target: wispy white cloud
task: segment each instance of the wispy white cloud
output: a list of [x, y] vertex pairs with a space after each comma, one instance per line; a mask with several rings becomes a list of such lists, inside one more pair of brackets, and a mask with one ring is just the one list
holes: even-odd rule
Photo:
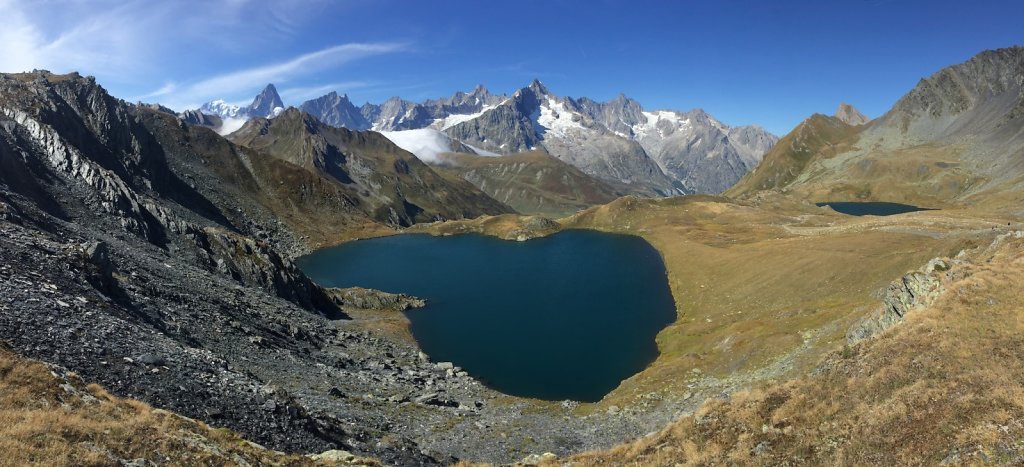
[[159, 97], [166, 96], [174, 92], [178, 88], [177, 83], [169, 82], [164, 85], [158, 89], [154, 91], [137, 97], [132, 100], [142, 100]]
[[365, 81], [347, 81], [322, 85], [298, 87], [289, 87], [279, 89], [279, 94], [286, 103], [295, 103], [322, 96], [333, 91], [345, 94], [352, 90], [367, 88], [373, 84]]
[[[163, 4], [147, 5], [144, 15], [136, 3], [100, 6], [68, 2], [57, 5], [45, 3], [25, 3], [14, 0], [0, 0], [0, 41], [3, 45], [3, 52], [0, 56], [0, 71], [22, 71], [34, 68], [45, 68], [63, 72], [77, 70], [92, 74], [132, 73], [150, 62], [142, 59], [148, 43], [143, 38], [155, 31], [159, 18], [169, 12]], [[61, 11], [50, 18], [46, 14]], [[40, 10], [41, 5], [49, 10]], [[73, 14], [80, 11], [81, 15]]]
[[[206, 100], [246, 89], [257, 89], [268, 83], [285, 83], [297, 77], [307, 76], [326, 69], [333, 69], [355, 60], [372, 56], [397, 52], [407, 49], [407, 45], [402, 43], [351, 43], [338, 45], [313, 52], [303, 54], [282, 62], [239, 70], [210, 77], [187, 85], [179, 86], [160, 101], [173, 108], [184, 108], [193, 107]], [[318, 88], [314, 87], [309, 89], [301, 88], [296, 94]]]
[[[212, 98], [241, 99], [240, 92], [254, 91], [268, 82], [297, 84], [286, 90], [296, 99], [311, 96], [318, 88], [339, 90], [367, 86], [357, 81], [320, 86], [317, 73], [342, 67], [348, 62], [366, 57], [403, 50], [405, 44], [388, 42], [348, 43], [289, 57], [306, 24], [329, 7], [336, 7], [338, 3], [318, 0], [206, 0], [159, 2], [144, 0], [50, 0], [42, 1], [0, 0], [0, 72], [13, 72], [41, 68], [61, 73], [75, 71], [95, 76], [109, 89], [131, 100], [159, 101], [177, 107], [196, 105]], [[244, 67], [246, 58], [257, 61], [258, 66]], [[274, 57], [287, 57], [275, 62]]]

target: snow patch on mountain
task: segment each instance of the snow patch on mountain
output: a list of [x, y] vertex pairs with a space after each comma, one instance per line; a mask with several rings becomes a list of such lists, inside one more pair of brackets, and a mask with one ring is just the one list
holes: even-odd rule
[[478, 112], [471, 114], [457, 114], [447, 115], [446, 117], [436, 120], [434, 126], [440, 127], [440, 130], [446, 130], [460, 123], [472, 120], [479, 117], [488, 111], [496, 107], [496, 105], [488, 105], [490, 106], [485, 106]]
[[200, 109], [204, 114], [216, 115], [225, 119], [239, 117], [246, 113], [243, 107], [229, 103], [221, 99], [217, 99], [209, 102], [201, 106]]
[[438, 160], [438, 154], [453, 152], [457, 146], [449, 136], [436, 129], [425, 128], [421, 129], [380, 132], [388, 139], [401, 148], [412, 153], [424, 162], [434, 162]]
[[534, 116], [534, 121], [542, 130], [537, 133], [546, 138], [553, 135], [562, 138], [568, 137], [571, 132], [581, 131], [586, 128], [581, 124], [582, 119], [581, 115], [568, 109], [563, 103], [549, 96], [546, 101], [540, 106], [539, 115]]
[[677, 112], [664, 110], [649, 112], [645, 111], [641, 113], [645, 117], [646, 122], [638, 123], [632, 127], [635, 139], [639, 140], [651, 136], [656, 135], [663, 138], [669, 134], [677, 130], [687, 130], [692, 124], [689, 119]]

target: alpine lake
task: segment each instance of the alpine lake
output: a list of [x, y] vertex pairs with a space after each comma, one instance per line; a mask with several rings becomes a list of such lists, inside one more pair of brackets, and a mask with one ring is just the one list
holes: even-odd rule
[[427, 306], [406, 312], [414, 338], [432, 361], [450, 361], [492, 389], [511, 395], [548, 400], [596, 401], [657, 358], [656, 334], [677, 318], [661, 256], [651, 245], [636, 237], [581, 230], [572, 230], [520, 243], [474, 234], [439, 237], [419, 234], [405, 234], [351, 242], [317, 251], [296, 260], [299, 267], [320, 284], [327, 287], [363, 287], [413, 295], [427, 300]]

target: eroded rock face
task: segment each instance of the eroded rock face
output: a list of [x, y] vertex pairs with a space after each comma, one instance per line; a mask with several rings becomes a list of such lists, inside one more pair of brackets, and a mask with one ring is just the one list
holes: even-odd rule
[[888, 329], [902, 321], [907, 313], [929, 306], [943, 293], [944, 289], [942, 284], [943, 274], [951, 268], [955, 260], [936, 258], [928, 263], [922, 270], [909, 273], [898, 280], [891, 283], [884, 292], [881, 306], [853, 326], [847, 333], [847, 343], [852, 344], [874, 336]]
[[265, 242], [257, 241], [251, 238], [212, 228], [208, 228], [194, 236], [198, 251], [215, 271], [233, 278], [243, 284], [262, 288], [280, 297], [298, 304], [306, 309], [315, 310], [330, 318], [342, 318], [346, 317], [324, 289], [314, 283], [289, 260], [281, 256]]

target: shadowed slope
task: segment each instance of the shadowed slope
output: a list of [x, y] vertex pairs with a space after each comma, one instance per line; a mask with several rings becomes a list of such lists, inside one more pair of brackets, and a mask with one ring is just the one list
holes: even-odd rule
[[410, 153], [397, 147], [388, 139], [376, 132], [360, 132], [324, 125], [313, 117], [295, 109], [290, 109], [273, 119], [253, 119], [230, 137], [233, 141], [332, 179], [357, 202], [361, 210], [375, 220], [394, 225], [406, 226], [418, 222], [475, 217], [482, 214], [498, 214], [511, 212], [510, 208], [494, 200], [468, 183], [446, 180]]
[[519, 212], [529, 214], [541, 214], [558, 217], [570, 214], [584, 208], [612, 201], [622, 194], [606, 183], [590, 176], [542, 151], [532, 151], [523, 153], [498, 157], [479, 156], [461, 153], [442, 154], [435, 170], [469, 181], [492, 197], [514, 208]]

